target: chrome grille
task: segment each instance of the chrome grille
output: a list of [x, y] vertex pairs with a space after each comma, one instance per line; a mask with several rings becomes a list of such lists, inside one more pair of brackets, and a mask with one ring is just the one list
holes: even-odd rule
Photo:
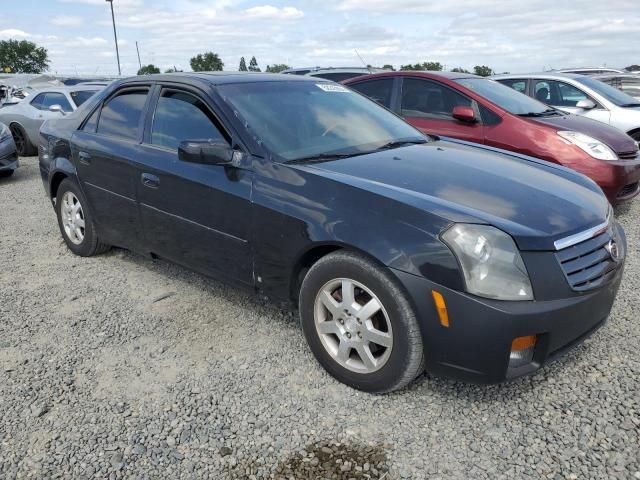
[[[614, 276], [621, 263], [613, 259], [606, 247], [613, 238], [611, 228], [599, 235], [559, 251], [556, 254], [571, 288], [577, 291], [587, 291], [601, 286], [609, 282]], [[621, 251], [621, 259], [625, 253]]]

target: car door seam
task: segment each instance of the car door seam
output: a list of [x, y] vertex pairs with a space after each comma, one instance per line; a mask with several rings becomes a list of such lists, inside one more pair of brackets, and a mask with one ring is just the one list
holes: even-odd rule
[[221, 235], [242, 243], [247, 244], [248, 240], [233, 235], [213, 228], [199, 223], [181, 216], [165, 211], [144, 203], [140, 202], [140, 206], [147, 208], [171, 217], [199, 227], [207, 230], [219, 235]]

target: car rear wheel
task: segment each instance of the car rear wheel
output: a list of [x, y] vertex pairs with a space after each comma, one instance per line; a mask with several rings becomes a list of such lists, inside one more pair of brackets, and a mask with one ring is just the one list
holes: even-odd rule
[[338, 380], [354, 388], [374, 393], [389, 392], [403, 387], [424, 370], [424, 354], [421, 334], [414, 312], [406, 295], [396, 280], [380, 266], [363, 256], [349, 252], [335, 252], [324, 257], [311, 267], [303, 281], [300, 294], [299, 305], [302, 328], [310, 348], [321, 365]]
[[16, 146], [16, 150], [19, 156], [28, 156], [33, 155], [35, 150], [21, 126], [14, 124], [10, 125], [10, 130], [14, 140]]
[[108, 250], [109, 246], [101, 242], [96, 233], [94, 224], [85, 198], [76, 183], [67, 178], [61, 182], [57, 190], [55, 207], [61, 233], [65, 242], [70, 250], [74, 253], [81, 256], [91, 256]]

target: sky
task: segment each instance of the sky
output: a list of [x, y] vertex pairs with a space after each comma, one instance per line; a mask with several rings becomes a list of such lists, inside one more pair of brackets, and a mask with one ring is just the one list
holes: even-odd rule
[[[227, 70], [237, 70], [241, 55], [248, 61], [254, 54], [263, 70], [267, 64], [284, 63], [294, 67], [317, 66], [362, 66], [362, 61], [375, 66], [437, 61], [449, 68], [460, 67], [471, 70], [474, 65], [488, 65], [497, 72], [521, 73], [553, 68], [603, 65], [619, 67], [640, 63], [640, 9], [637, 0], [530, 0], [526, 2], [487, 0], [247, 0], [113, 0], [123, 75], [135, 74], [138, 66], [135, 41], [139, 44], [142, 65], [152, 63], [163, 69], [175, 67], [189, 71], [189, 59], [198, 53], [212, 51], [219, 54]], [[12, 7], [0, 9], [0, 39], [26, 39], [48, 48], [52, 73], [111, 75], [117, 72], [110, 8], [106, 0], [2, 0]]]

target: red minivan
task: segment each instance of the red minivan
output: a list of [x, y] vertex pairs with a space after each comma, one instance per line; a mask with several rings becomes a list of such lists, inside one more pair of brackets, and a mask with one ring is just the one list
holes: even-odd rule
[[403, 71], [362, 76], [342, 82], [385, 106], [425, 133], [451, 137], [492, 146], [532, 156], [563, 165], [585, 174], [598, 184], [613, 204], [631, 199], [640, 193], [640, 157], [637, 143], [626, 134], [606, 124], [580, 116], [565, 113], [548, 106], [495, 81], [473, 75], [449, 72], [426, 72]]

